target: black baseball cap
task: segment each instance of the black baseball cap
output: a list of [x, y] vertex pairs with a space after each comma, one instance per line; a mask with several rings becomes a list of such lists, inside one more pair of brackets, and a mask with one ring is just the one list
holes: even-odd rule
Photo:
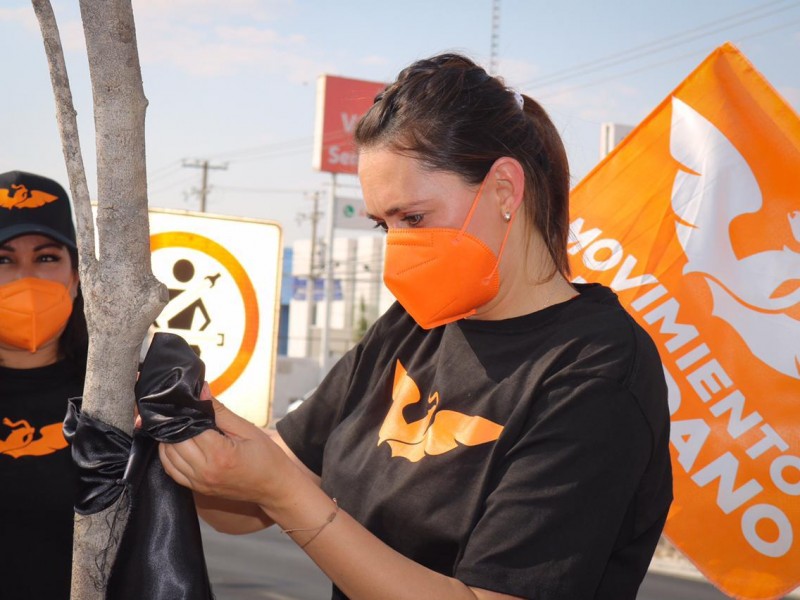
[[47, 236], [76, 250], [76, 237], [69, 198], [63, 187], [53, 180], [42, 176], [20, 171], [10, 171], [0, 174], [0, 244], [24, 234], [39, 234]]

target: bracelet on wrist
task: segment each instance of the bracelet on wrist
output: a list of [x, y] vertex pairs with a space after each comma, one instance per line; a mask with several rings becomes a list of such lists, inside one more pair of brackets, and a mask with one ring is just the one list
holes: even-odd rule
[[308, 528], [297, 528], [281, 529], [281, 532], [288, 535], [289, 534], [297, 532], [303, 532], [314, 531], [313, 535], [299, 547], [303, 549], [311, 543], [328, 525], [334, 521], [339, 511], [339, 506], [336, 498], [332, 498], [334, 505], [334, 510], [329, 515], [324, 523], [320, 526]]

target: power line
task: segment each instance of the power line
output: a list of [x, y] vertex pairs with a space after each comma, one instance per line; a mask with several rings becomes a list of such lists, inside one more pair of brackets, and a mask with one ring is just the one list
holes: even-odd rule
[[[309, 137], [302, 137], [274, 143], [234, 150], [211, 156], [216, 160], [226, 159], [232, 162], [244, 162], [250, 160], [295, 154], [299, 152], [312, 150], [314, 139]], [[341, 129], [328, 132], [325, 137], [326, 143], [333, 144], [350, 140], [353, 133]]]
[[238, 164], [248, 163], [251, 162], [286, 157], [303, 153], [310, 153], [310, 146], [304, 147], [288, 149], [278, 152], [266, 152], [262, 154], [243, 158], [232, 159], [230, 162]]
[[177, 187], [183, 187], [189, 185], [190, 181], [194, 179], [194, 177], [187, 177], [189, 176], [183, 178], [178, 181], [169, 183], [164, 183], [154, 188], [149, 187], [148, 191], [148, 195], [151, 196], [164, 192], [167, 190]]
[[[695, 50], [661, 61], [649, 63], [645, 65], [634, 69], [608, 76], [585, 83], [571, 86], [555, 91], [536, 95], [537, 99], [544, 99], [553, 97], [580, 89], [603, 84], [607, 82], [679, 61], [706, 52], [705, 48], [700, 50]], [[800, 19], [785, 23], [741, 37], [739, 40], [744, 40], [749, 39], [770, 33], [782, 29], [788, 28], [800, 23]]]
[[[259, 160], [294, 155], [303, 152], [310, 152], [313, 147], [313, 137], [301, 137], [274, 143], [247, 147], [211, 155], [209, 159], [219, 161], [225, 159], [229, 163], [234, 162], [239, 164]], [[180, 168], [180, 163], [169, 163], [169, 164], [154, 170], [149, 178], [151, 181], [171, 175], [173, 168]], [[331, 143], [343, 142], [351, 139], [351, 134], [343, 129], [331, 132], [326, 136], [326, 142]]]
[[224, 191], [228, 191], [241, 193], [270, 194], [308, 195], [314, 194], [316, 190], [292, 189], [268, 188], [255, 188], [231, 186], [215, 186], [216, 189]]
[[[731, 15], [697, 27], [593, 60], [566, 68], [560, 71], [532, 79], [516, 86], [522, 88], [529, 88], [535, 86], [548, 86], [561, 81], [581, 76], [598, 69], [603, 69], [639, 59], [645, 56], [664, 51], [674, 49], [676, 45], [683, 45], [690, 42], [739, 25], [753, 22], [796, 7], [800, 4], [794, 0], [786, 4], [787, 0], [776, 0], [752, 9]], [[770, 10], [766, 10], [776, 5], [784, 5]]]
[[155, 179], [159, 179], [172, 173], [177, 171], [181, 168], [180, 161], [176, 160], [165, 165], [161, 167], [148, 171], [148, 181], [152, 181]]
[[288, 148], [296, 148], [300, 147], [307, 148], [311, 146], [313, 142], [313, 138], [305, 137], [300, 138], [295, 138], [279, 142], [237, 149], [217, 154], [212, 156], [213, 159], [218, 160], [226, 159], [233, 160], [250, 157], [250, 156], [283, 151]]
[[190, 168], [199, 168], [202, 170], [201, 187], [198, 191], [200, 198], [200, 212], [206, 212], [207, 195], [209, 190], [208, 183], [208, 170], [227, 170], [228, 166], [227, 164], [213, 165], [210, 164], [209, 160], [196, 160], [193, 162], [189, 162], [183, 161], [183, 167]]

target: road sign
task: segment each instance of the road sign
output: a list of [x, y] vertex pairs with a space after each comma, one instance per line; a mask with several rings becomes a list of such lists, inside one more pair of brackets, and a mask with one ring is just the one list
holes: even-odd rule
[[153, 274], [169, 289], [169, 302], [154, 323], [155, 330], [176, 333], [185, 338], [206, 364], [206, 376], [213, 394], [236, 413], [260, 426], [268, 424], [273, 390], [279, 307], [281, 264], [281, 229], [277, 223], [188, 212], [150, 209], [150, 220], [152, 261]]
[[334, 208], [334, 227], [337, 229], [346, 229], [375, 230], [375, 222], [367, 217], [366, 208], [363, 200], [359, 198], [336, 197]]

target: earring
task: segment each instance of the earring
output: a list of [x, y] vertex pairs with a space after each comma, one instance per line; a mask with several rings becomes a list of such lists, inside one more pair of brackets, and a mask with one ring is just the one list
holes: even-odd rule
[[511, 219], [512, 215], [510, 211], [506, 211], [503, 215], [503, 218], [505, 222], [509, 222]]

